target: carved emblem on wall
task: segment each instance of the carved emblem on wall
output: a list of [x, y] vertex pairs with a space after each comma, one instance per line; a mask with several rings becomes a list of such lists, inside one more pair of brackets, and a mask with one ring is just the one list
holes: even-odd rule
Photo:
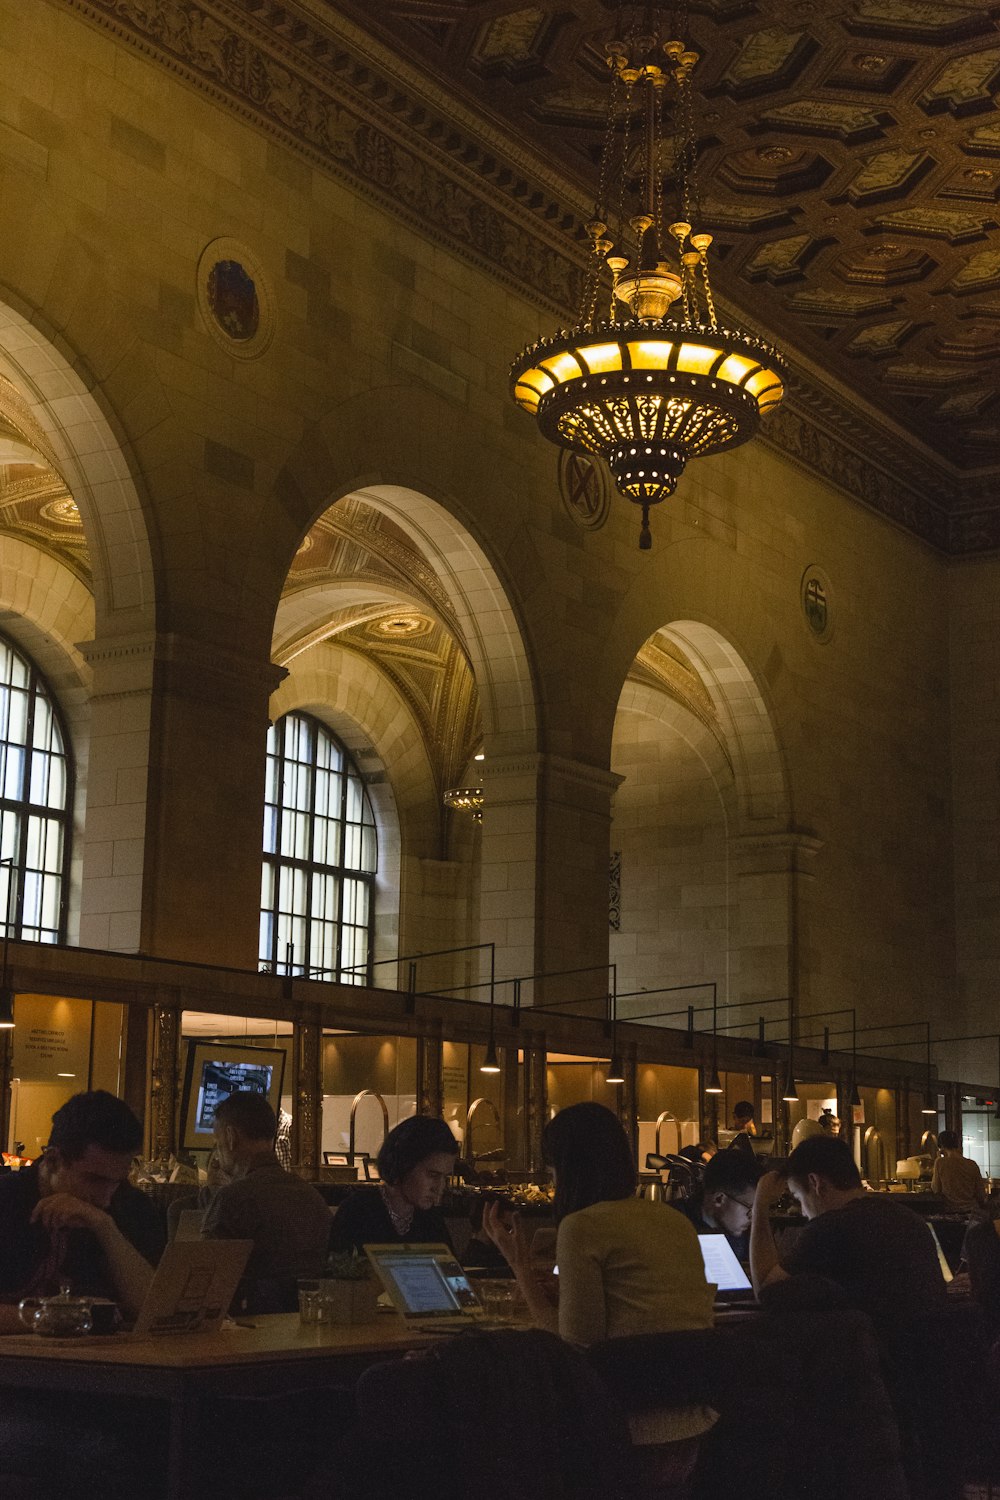
[[611, 852], [610, 858], [609, 879], [609, 928], [616, 932], [621, 930], [621, 887], [622, 853], [620, 850]]
[[584, 454], [565, 449], [560, 452], [558, 460], [559, 488], [565, 507], [576, 523], [585, 529], [596, 530], [603, 525], [608, 515], [610, 503], [610, 489], [606, 473], [601, 463]]
[[801, 603], [809, 631], [818, 642], [829, 641], [833, 628], [833, 619], [829, 578], [822, 569], [812, 565], [804, 571], [801, 586]]
[[231, 239], [220, 238], [210, 243], [200, 257], [197, 270], [197, 292], [199, 305], [206, 329], [215, 341], [236, 357], [246, 359], [260, 356], [270, 344], [274, 329], [274, 304], [259, 262], [250, 250]]

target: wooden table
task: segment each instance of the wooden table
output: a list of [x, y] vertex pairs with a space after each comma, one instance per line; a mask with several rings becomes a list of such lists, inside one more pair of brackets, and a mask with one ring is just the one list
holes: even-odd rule
[[427, 1336], [409, 1331], [395, 1312], [380, 1314], [374, 1324], [349, 1327], [302, 1325], [297, 1314], [264, 1315], [214, 1333], [132, 1340], [128, 1335], [98, 1339], [52, 1340], [29, 1334], [0, 1338], [0, 1390], [13, 1388], [20, 1392], [64, 1392], [107, 1399], [124, 1395], [161, 1401], [167, 1406], [168, 1461], [163, 1494], [170, 1500], [195, 1500], [203, 1481], [210, 1491], [211, 1475], [198, 1475], [198, 1407], [204, 1397], [262, 1397], [290, 1389], [310, 1389], [351, 1384], [368, 1365], [427, 1345]]

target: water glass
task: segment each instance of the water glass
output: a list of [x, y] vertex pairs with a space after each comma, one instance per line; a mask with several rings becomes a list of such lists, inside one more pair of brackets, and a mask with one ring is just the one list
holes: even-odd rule
[[301, 1324], [315, 1324], [329, 1319], [321, 1316], [323, 1298], [321, 1292], [320, 1279], [299, 1279], [298, 1284], [298, 1299], [300, 1320]]

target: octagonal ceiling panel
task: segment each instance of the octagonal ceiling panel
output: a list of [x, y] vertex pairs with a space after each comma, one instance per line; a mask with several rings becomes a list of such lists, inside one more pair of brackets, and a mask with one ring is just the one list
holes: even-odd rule
[[[694, 74], [699, 145], [698, 171], [704, 226], [716, 236], [715, 285], [728, 315], [767, 329], [794, 367], [797, 349], [819, 362], [858, 399], [889, 416], [958, 469], [1000, 465], [1000, 416], [991, 401], [967, 406], [978, 413], [975, 445], [960, 421], [935, 419], [955, 380], [1000, 389], [1000, 358], [989, 339], [969, 342], [968, 304], [1000, 289], [1000, 0], [689, 0], [689, 44], [702, 55]], [[284, 10], [337, 25], [345, 18], [426, 76], [442, 98], [477, 116], [494, 138], [506, 140], [528, 182], [534, 161], [586, 203], [594, 192], [606, 97], [603, 46], [621, 25], [615, 0], [364, 0], [284, 0]], [[904, 330], [905, 358], [889, 350], [888, 324]]]

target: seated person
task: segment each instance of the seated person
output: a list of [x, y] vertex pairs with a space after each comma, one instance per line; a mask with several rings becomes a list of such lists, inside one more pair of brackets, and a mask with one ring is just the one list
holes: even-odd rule
[[[751, 1274], [758, 1297], [768, 1288], [804, 1273], [837, 1282], [850, 1305], [868, 1314], [880, 1333], [887, 1336], [902, 1330], [914, 1319], [945, 1307], [946, 1290], [933, 1237], [925, 1221], [896, 1198], [866, 1192], [847, 1142], [819, 1134], [804, 1141], [794, 1149], [783, 1171], [767, 1171], [757, 1184], [751, 1230]], [[779, 1259], [768, 1210], [789, 1189], [800, 1205], [808, 1221], [783, 1265]]]
[[736, 1133], [730, 1143], [728, 1149], [749, 1155], [753, 1154], [753, 1139], [757, 1134], [755, 1122], [755, 1108], [752, 1102], [744, 1100], [736, 1103], [733, 1109], [733, 1126]]
[[[564, 1108], [546, 1125], [542, 1140], [543, 1156], [554, 1178], [557, 1230], [558, 1308], [551, 1305], [537, 1277], [523, 1223], [515, 1212], [507, 1228], [498, 1205], [485, 1206], [484, 1223], [512, 1268], [533, 1321], [579, 1346], [638, 1333], [709, 1328], [713, 1321], [713, 1289], [708, 1285], [695, 1231], [670, 1205], [635, 1197], [636, 1173], [630, 1144], [617, 1118], [601, 1104], [586, 1102]], [[631, 1420], [633, 1441], [644, 1449], [643, 1468], [651, 1483], [668, 1474], [680, 1483], [693, 1466], [699, 1437], [715, 1423], [715, 1413], [700, 1404], [636, 1414]]]
[[351, 1191], [335, 1213], [330, 1241], [332, 1250], [340, 1252], [352, 1249], [360, 1253], [365, 1244], [402, 1243], [451, 1243], [440, 1206], [448, 1180], [454, 1168], [459, 1148], [448, 1125], [438, 1117], [415, 1115], [403, 1121], [387, 1134], [377, 1157], [377, 1167], [381, 1181], [377, 1185], [361, 1186]]
[[248, 1239], [254, 1242], [234, 1307], [257, 1313], [293, 1311], [297, 1308], [297, 1277], [319, 1277], [325, 1268], [331, 1219], [325, 1201], [312, 1185], [282, 1167], [274, 1150], [278, 1119], [264, 1095], [252, 1092], [235, 1092], [223, 1100], [216, 1109], [214, 1121], [215, 1142], [221, 1168], [232, 1180], [217, 1189], [204, 1215], [202, 1237], [208, 1239]]
[[466, 1269], [488, 1270], [505, 1274], [509, 1269], [507, 1261], [485, 1228], [483, 1222], [484, 1210], [488, 1202], [495, 1204], [502, 1224], [509, 1229], [513, 1205], [508, 1198], [480, 1195], [473, 1200], [470, 1215], [472, 1233], [460, 1260]]
[[704, 1167], [700, 1186], [693, 1198], [675, 1201], [673, 1206], [690, 1219], [698, 1232], [723, 1232], [741, 1263], [749, 1263], [749, 1235], [755, 1188], [762, 1171], [755, 1157], [741, 1150], [725, 1150], [716, 1154]]
[[106, 1091], [94, 1091], [73, 1095], [53, 1116], [48, 1146], [37, 1163], [0, 1179], [0, 1333], [23, 1332], [16, 1305], [24, 1296], [54, 1296], [67, 1281], [73, 1293], [115, 1300], [127, 1320], [138, 1314], [164, 1246], [165, 1227], [153, 1201], [126, 1181], [135, 1155], [142, 1145], [142, 1126], [127, 1104]]
[[951, 1130], [942, 1130], [938, 1138], [939, 1154], [934, 1163], [930, 1189], [943, 1197], [949, 1209], [964, 1212], [972, 1212], [984, 1208], [986, 1203], [986, 1189], [979, 1166], [975, 1161], [962, 1155], [960, 1134]]

